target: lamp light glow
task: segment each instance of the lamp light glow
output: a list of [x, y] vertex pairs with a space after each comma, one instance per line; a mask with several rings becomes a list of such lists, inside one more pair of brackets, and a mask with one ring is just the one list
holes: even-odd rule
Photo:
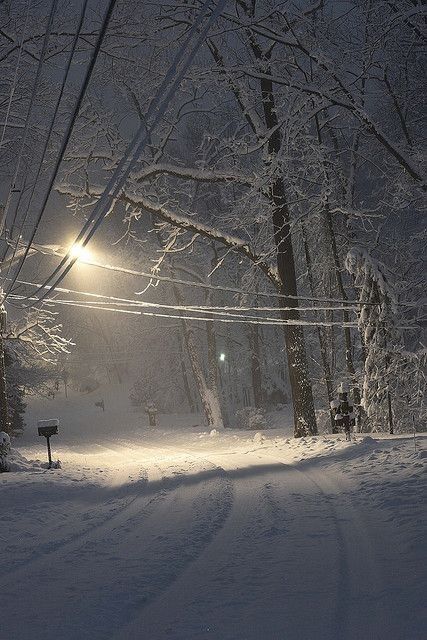
[[80, 262], [85, 263], [90, 263], [92, 260], [92, 255], [90, 251], [85, 247], [79, 244], [73, 244], [70, 248], [68, 252], [71, 258], [76, 259]]

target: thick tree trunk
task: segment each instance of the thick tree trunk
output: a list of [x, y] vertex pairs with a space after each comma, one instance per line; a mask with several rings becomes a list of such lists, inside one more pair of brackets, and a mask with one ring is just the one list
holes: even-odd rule
[[[309, 377], [305, 349], [305, 343], [301, 326], [288, 326], [285, 327], [285, 337], [289, 370], [289, 376], [292, 393], [294, 417], [294, 437], [304, 437], [308, 435], [317, 435], [317, 428], [313, 400], [312, 389]], [[288, 315], [282, 314], [284, 319], [288, 319]]]
[[[304, 335], [301, 326], [285, 326], [285, 340], [294, 413], [294, 437], [301, 437], [308, 434], [317, 434], [317, 429], [312, 391], [305, 349]], [[278, 176], [271, 186], [270, 197], [273, 208], [274, 239], [276, 244], [278, 273], [282, 283], [281, 292], [286, 295], [297, 296], [297, 288], [293, 250], [290, 235], [290, 217], [285, 197], [285, 190], [282, 178]], [[270, 133], [268, 148], [271, 159], [279, 153], [281, 146], [281, 136], [274, 97], [272, 82], [268, 79], [260, 79], [260, 85], [265, 124]], [[257, 134], [256, 125], [248, 110], [238, 87], [234, 83], [232, 87], [238, 103], [248, 123]], [[285, 301], [287, 305], [296, 307], [292, 311], [281, 313], [284, 320], [299, 320], [297, 299], [290, 299]], [[268, 55], [265, 55], [251, 33], [251, 48], [257, 60], [261, 60], [265, 64], [268, 60]], [[224, 68], [223, 58], [211, 40], [209, 43], [212, 54], [219, 67]], [[247, 14], [252, 17], [252, 10], [246, 7]]]
[[[317, 434], [317, 428], [311, 382], [308, 367], [303, 329], [301, 325], [285, 325], [285, 340], [294, 412], [294, 437], [300, 437]], [[282, 284], [282, 293], [286, 296], [292, 296], [283, 300], [287, 307], [295, 307], [289, 311], [284, 311], [280, 314], [285, 321], [299, 321], [298, 302], [296, 298], [298, 294], [293, 249], [290, 233], [289, 214], [284, 198], [284, 186], [280, 177], [273, 185], [272, 194], [272, 200], [275, 206], [273, 214], [274, 235], [277, 251], [277, 261], [278, 271]]]
[[[294, 412], [294, 437], [300, 437], [317, 434], [317, 428], [312, 390], [308, 367], [303, 330], [301, 326], [287, 325], [285, 329], [285, 339]], [[283, 320], [299, 321], [299, 316], [297, 295], [298, 295], [294, 256], [290, 228], [290, 213], [287, 205], [285, 187], [282, 177], [278, 175], [271, 184], [270, 197], [273, 207], [273, 222], [274, 236], [277, 252], [277, 261], [278, 273], [282, 283], [282, 293], [286, 296], [292, 296], [284, 301], [287, 307], [295, 307], [291, 310], [282, 312]], [[270, 155], [274, 157], [279, 153], [282, 141], [274, 97], [272, 81], [263, 79], [261, 83], [261, 87], [264, 115], [267, 128], [274, 133], [270, 135], [268, 147]]]

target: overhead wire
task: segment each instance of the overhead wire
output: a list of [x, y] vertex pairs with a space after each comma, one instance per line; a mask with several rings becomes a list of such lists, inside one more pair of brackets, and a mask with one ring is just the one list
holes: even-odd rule
[[[64, 300], [56, 298], [49, 298], [44, 301], [47, 304], [66, 304], [91, 307], [95, 307], [108, 306], [112, 310], [124, 307], [129, 308], [152, 308], [179, 311], [183, 310], [187, 312], [202, 314], [210, 314], [214, 316], [225, 317], [234, 317], [238, 318], [242, 317], [250, 319], [261, 319], [275, 321], [280, 324], [282, 320], [281, 318], [269, 317], [248, 314], [246, 309], [242, 309], [236, 308], [237, 313], [232, 311], [220, 310], [214, 307], [202, 307], [182, 305], [170, 305], [159, 303], [152, 303], [146, 302], [142, 303], [118, 302], [112, 302], [108, 301], [100, 302], [94, 302], [74, 300]], [[342, 326], [342, 322], [336, 322], [330, 321], [329, 326]], [[277, 312], [277, 309], [272, 310]], [[292, 309], [288, 309], [290, 312]]]
[[[138, 275], [142, 275], [158, 280], [165, 280], [179, 282], [182, 284], [201, 287], [206, 288], [216, 289], [222, 291], [228, 291], [241, 294], [248, 295], [250, 292], [245, 292], [241, 290], [231, 288], [219, 287], [214, 287], [210, 285], [175, 279], [170, 279], [165, 277], [157, 276], [150, 274], [145, 274], [139, 271]], [[303, 297], [299, 296], [288, 296], [284, 294], [270, 294], [262, 292], [252, 292], [253, 295], [264, 295], [270, 297], [274, 297], [288, 299], [293, 299], [317, 301], [326, 302], [339, 302], [346, 305], [355, 304], [359, 305], [365, 303], [358, 301], [356, 302], [344, 300], [326, 299], [327, 298], [320, 299]], [[38, 302], [40, 302], [47, 299], [48, 295], [54, 290], [69, 270], [76, 260], [78, 258], [74, 258], [71, 263], [55, 282], [57, 282], [53, 284], [48, 287], [44, 284], [45, 285], [38, 285], [39, 287], [35, 293], [39, 292], [43, 287], [48, 289], [42, 296], [38, 298]], [[127, 175], [132, 167], [132, 160], [125, 173], [116, 185], [114, 189], [113, 194], [109, 194], [108, 185], [103, 194], [107, 193], [107, 198], [113, 199], [117, 193], [123, 185], [123, 181], [126, 179]], [[26, 249], [24, 258], [21, 262], [21, 264], [9, 288], [9, 292], [17, 278], [30, 248], [32, 241], [31, 239]], [[193, 49], [187, 60], [188, 66], [191, 62], [191, 58], [194, 57], [195, 52], [200, 44], [202, 37], [200, 37], [197, 44]], [[95, 230], [95, 227], [93, 227], [82, 243], [83, 246], [92, 236]], [[57, 268], [45, 282], [48, 283], [52, 280], [54, 274], [59, 273], [58, 269], [62, 268], [60, 264]], [[180, 80], [178, 77], [165, 99], [166, 100], [171, 96], [171, 92], [175, 89], [176, 85]], [[134, 155], [133, 160], [139, 156], [142, 150], [139, 145], [136, 150]], [[105, 212], [102, 210], [98, 219], [99, 223], [105, 216]], [[225, 4], [220, 2], [216, 9], [216, 13], [219, 14], [221, 10], [220, 5]], [[69, 257], [68, 253], [61, 264], [65, 264]], [[153, 123], [152, 128], [158, 122], [159, 114]], [[262, 310], [271, 310], [276, 311], [276, 308], [270, 308], [266, 307]], [[47, 193], [49, 194], [55, 178], [53, 176], [53, 180]], [[233, 307], [224, 307], [223, 309], [229, 310], [233, 310]], [[145, 136], [141, 144], [146, 142], [148, 136]], [[208, 7], [212, 3], [208, 1], [204, 4]], [[215, 12], [210, 16], [210, 22], [213, 19]], [[206, 32], [209, 28], [209, 22], [205, 27]], [[161, 105], [162, 107], [165, 106], [165, 100]], [[25, 297], [30, 300], [30, 295]], [[110, 268], [107, 266], [101, 265], [105, 268]], [[126, 272], [131, 272], [131, 270], [126, 270]], [[75, 38], [78, 39], [78, 33]], [[35, 232], [32, 237], [32, 239], [34, 238]], [[253, 308], [259, 310], [261, 308]], [[34, 301], [34, 296], [31, 297]], [[334, 307], [335, 310], [339, 307]], [[291, 308], [285, 310], [291, 310]], [[309, 310], [315, 310], [314, 308]], [[97, 266], [102, 266], [100, 265], [94, 265]], [[114, 2], [111, 3], [114, 5]], [[97, 224], [95, 221], [95, 225]], [[321, 309], [317, 308], [319, 310]]]
[[[94, 48], [91, 60], [92, 66], [92, 69], [89, 69], [84, 82], [81, 87], [80, 96], [81, 97], [85, 94], [90, 77], [91, 72], [95, 63], [99, 49]], [[204, 14], [202, 10], [190, 30], [190, 33], [178, 52], [178, 56], [184, 52], [185, 48], [189, 41], [194, 29], [201, 21]], [[60, 265], [56, 268], [49, 278], [45, 281], [46, 285], [62, 267], [67, 261], [70, 256], [66, 254]], [[83, 231], [90, 225], [95, 214], [94, 210], [88, 220], [83, 227], [79, 235], [76, 239], [75, 243], [79, 242], [81, 238], [80, 237]], [[123, 164], [126, 158], [126, 154], [123, 157], [106, 188], [105, 192], [107, 192], [109, 186], [116, 173]], [[166, 76], [161, 85], [160, 90], [166, 87], [168, 77]], [[136, 136], [135, 136], [133, 141], [128, 146], [126, 153], [132, 150]], [[212, 0], [206, 0], [204, 7], [210, 6]], [[104, 18], [103, 26], [106, 28], [102, 30], [105, 34], [107, 24]], [[142, 124], [138, 132], [142, 132], [146, 125]], [[97, 43], [100, 47], [101, 38], [99, 36]], [[111, 9], [114, 2], [110, 4], [109, 9]], [[154, 101], [152, 101], [150, 107], [153, 107]], [[13, 283], [9, 286], [9, 292], [13, 284]], [[53, 181], [56, 175], [54, 171]], [[50, 190], [46, 193], [50, 196]], [[108, 17], [108, 10], [105, 16]], [[171, 72], [172, 66], [169, 72]]]
[[[83, 264], [107, 270], [137, 277], [144, 277], [161, 282], [165, 282], [220, 292], [226, 292], [245, 296], [263, 297], [275, 299], [285, 299], [309, 302], [334, 303], [349, 306], [362, 305], [377, 306], [378, 303], [374, 303], [369, 301], [358, 301], [334, 298], [324, 298], [309, 296], [296, 296], [269, 292], [255, 291], [251, 291], [219, 285], [214, 285], [207, 283], [185, 280], [169, 276], [162, 276], [156, 273], [135, 270], [115, 265], [106, 264], [88, 260], [84, 260]], [[46, 255], [54, 255], [63, 258], [66, 254], [50, 248], [32, 244], [32, 247]], [[136, 295], [141, 295], [143, 292], [136, 291]], [[340, 309], [342, 307], [334, 307]]]
[[[208, 311], [223, 312], [231, 312], [235, 311], [239, 312], [256, 311], [288, 312], [295, 311], [295, 307], [267, 307], [263, 308], [257, 307], [250, 307], [199, 305], [169, 305], [162, 303], [153, 302], [138, 300], [134, 298], [126, 298], [68, 288], [57, 287], [56, 291], [59, 293], [74, 294], [101, 300], [100, 304], [109, 304], [119, 306], [152, 307], [174, 309], [183, 309], [204, 312]], [[300, 307], [298, 310], [302, 312], [307, 311], [326, 311], [341, 310], [343, 307], [314, 307]], [[37, 283], [25, 281], [19, 281], [19, 285], [38, 287]], [[47, 298], [45, 302], [56, 300], [55, 298]], [[20, 298], [24, 300], [28, 297], [23, 295]], [[11, 298], [16, 294], [11, 294]], [[77, 300], [78, 303], [83, 302]], [[355, 311], [357, 309], [349, 309]]]
[[[220, 15], [225, 4], [226, 0], [219, 0], [200, 33], [198, 39], [179, 70], [178, 67], [191, 40], [196, 29], [201, 23], [213, 0], [206, 0], [196, 19], [190, 28], [188, 36], [176, 55], [157, 92], [155, 97], [151, 103], [145, 118], [129, 145], [85, 224], [74, 242], [84, 247], [88, 243], [102, 222], [114, 206], [115, 199], [123, 186], [131, 170], [139, 159], [146, 144], [158, 123], [164, 115], [168, 106], [199, 48], [203, 43], [213, 21]], [[49, 285], [48, 290], [39, 297], [39, 302], [43, 301], [57, 286], [71, 269], [78, 258], [68, 255], [45, 281], [44, 285]], [[33, 296], [43, 290], [40, 288], [33, 292]], [[172, 84], [168, 88], [168, 84], [173, 80]], [[166, 91], [166, 97], [162, 96]], [[148, 122], [153, 118], [151, 124]]]
[[[289, 311], [293, 310], [302, 311], [313, 311], [317, 310], [326, 311], [356, 310], [361, 306], [377, 306], [382, 303], [362, 300], [354, 300], [306, 296], [296, 296], [267, 292], [252, 291], [193, 281], [189, 281], [167, 276], [162, 276], [148, 272], [139, 271], [115, 265], [105, 264], [85, 259], [81, 264], [137, 277], [146, 277], [164, 282], [211, 290], [221, 293], [229, 292], [243, 296], [264, 297], [281, 300], [286, 299], [316, 303], [328, 304], [333, 306], [317, 306], [309, 307], [305, 306], [291, 307], [247, 307], [248, 310], [279, 311]], [[31, 248], [45, 255], [51, 255], [63, 257], [64, 253], [48, 246], [33, 244]], [[397, 302], [396, 306], [410, 308], [426, 306], [426, 300], [420, 300], [415, 303], [403, 302]], [[18, 285], [26, 284], [37, 287], [42, 285], [17, 281]], [[242, 305], [238, 307], [214, 307], [218, 309], [241, 309]], [[71, 293], [81, 293], [75, 290], [68, 289]], [[135, 299], [127, 302], [140, 302]], [[137, 291], [135, 295], [143, 293]]]
[[[56, 280], [43, 295], [39, 297], [40, 301], [46, 299], [68, 272], [71, 268], [77, 259], [77, 257], [71, 258], [68, 252], [63, 258], [60, 264], [44, 282], [43, 287], [39, 287], [33, 294], [37, 293], [49, 283], [56, 274], [60, 274]], [[114, 184], [114, 174], [101, 197], [106, 196], [106, 200], [113, 198], [121, 187], [134, 163], [139, 157], [142, 151], [144, 145], [147, 140], [148, 136], [146, 134], [137, 148], [131, 161], [124, 174], [123, 174], [114, 188], [113, 194], [109, 194], [109, 185]], [[224, 2], [220, 2], [211, 16], [192, 52], [188, 57], [183, 71], [182, 68], [180, 74], [181, 76], [189, 65], [197, 50], [203, 40], [204, 33], [208, 31], [210, 24], [214, 18], [215, 14], [219, 15], [222, 9]], [[156, 125], [176, 88], [177, 84], [181, 79], [180, 75], [175, 80], [166, 97], [161, 105], [162, 108], [151, 126], [151, 130]], [[93, 212], [90, 218], [84, 226], [75, 242], [79, 242], [84, 238], [80, 245], [84, 246], [92, 236], [98, 223], [91, 229], [86, 237], [84, 237], [84, 230], [89, 228], [95, 212]], [[178, 282], [186, 285], [199, 286], [205, 288], [215, 288], [223, 291], [227, 290], [236, 293], [242, 293], [242, 290], [222, 287], [214, 287], [200, 283], [196, 283], [182, 280]], [[10, 291], [20, 272], [31, 245], [32, 240], [30, 240], [25, 252], [24, 256], [12, 282], [8, 289]], [[297, 296], [288, 296], [284, 294], [268, 294], [261, 292], [257, 292], [256, 295], [265, 295], [271, 297], [280, 297], [285, 299], [310, 299]], [[204, 13], [203, 9], [209, 8], [212, 0], [207, 0], [202, 8], [197, 20], [193, 23], [192, 28], [196, 26], [197, 22], [202, 20]], [[98, 220], [99, 224], [105, 216], [105, 213], [101, 206], [100, 200], [97, 205], [94, 210], [101, 209]], [[150, 274], [144, 274], [140, 271], [139, 275], [144, 275], [153, 279], [166, 280], [167, 278]], [[181, 56], [190, 40], [191, 34], [189, 34], [187, 39], [180, 51]], [[148, 135], [150, 127], [146, 125], [141, 125], [139, 132], [140, 134], [144, 129]], [[130, 152], [133, 147], [136, 143], [134, 137], [134, 141], [128, 146], [127, 152]], [[161, 86], [161, 90], [166, 89], [167, 73], [165, 79]], [[341, 300], [341, 304], [354, 304], [346, 300]], [[170, 70], [177, 66], [177, 61], [175, 60]], [[38, 224], [37, 224], [31, 239], [34, 239]], [[61, 272], [62, 267], [69, 261], [68, 266]], [[125, 166], [126, 153], [121, 162]], [[51, 187], [56, 176], [53, 176], [50, 187]], [[151, 115], [148, 111], [147, 118]], [[310, 300], [316, 301], [315, 297]], [[107, 265], [103, 268], [109, 268]], [[131, 269], [126, 271], [130, 273]], [[156, 101], [154, 100], [150, 106]], [[117, 167], [115, 174], [119, 168]], [[51, 192], [49, 188], [48, 194]], [[327, 299], [322, 300], [327, 302]], [[336, 302], [331, 299], [330, 301]]]
[[[56, 292], [68, 294], [72, 293], [91, 298], [91, 301], [50, 298], [43, 301], [47, 305], [65, 305], [98, 310], [122, 313], [133, 315], [150, 315], [162, 317], [170, 317], [176, 319], [219, 321], [223, 321], [224, 317], [231, 320], [238, 318], [237, 322], [241, 323], [247, 320], [248, 323], [253, 324], [252, 320], [272, 325], [330, 326], [349, 327], [357, 327], [357, 321], [344, 322], [340, 321], [296, 320], [291, 320], [261, 316], [252, 316], [245, 313], [247, 308], [230, 307], [230, 309], [244, 313], [231, 313], [224, 311], [224, 307], [188, 305], [171, 305], [112, 296], [91, 292], [58, 287]], [[132, 307], [132, 309], [151, 308], [179, 312], [180, 316], [143, 311], [138, 311], [120, 307]], [[11, 294], [7, 303], [17, 306], [10, 302], [11, 299], [22, 301], [28, 299], [28, 296]], [[316, 307], [310, 307], [299, 311], [329, 310]], [[20, 281], [23, 286], [39, 286], [35, 283]], [[279, 309], [275, 308], [270, 309], [276, 311], [293, 311], [293, 307]], [[201, 317], [183, 315], [183, 312], [192, 313], [201, 313]], [[411, 330], [416, 326], [399, 327], [400, 329]], [[211, 314], [214, 318], [205, 318], [206, 314]], [[260, 310], [256, 307], [252, 309]]]
[[[321, 323], [307, 320], [284, 320], [275, 318], [265, 319], [262, 317], [253, 319], [246, 316], [241, 318], [229, 317], [218, 317], [192, 316], [184, 313], [174, 314], [149, 311], [123, 309], [104, 306], [98, 306], [61, 300], [56, 301], [54, 298], [50, 298], [45, 304], [61, 305], [88, 309], [92, 310], [114, 312], [124, 314], [166, 318], [207, 322], [218, 322], [232, 324], [246, 324], [257, 325], [280, 326], [324, 326], [357, 327], [357, 323], [349, 322], [332, 322], [326, 321]], [[13, 296], [22, 300], [22, 296]]]
[[[251, 311], [264, 312], [284, 312], [297, 311], [301, 312], [326, 311], [333, 311], [346, 309], [352, 311], [357, 312], [357, 308], [339, 307], [297, 307], [269, 307], [225, 306], [201, 305], [167, 305], [162, 303], [147, 302], [149, 301], [128, 300], [124, 299], [124, 302], [116, 302], [106, 296], [108, 302], [94, 302], [91, 304], [108, 304], [112, 306], [135, 307], [149, 307], [177, 308], [180, 306], [188, 310], [224, 312], [226, 313], [234, 311], [244, 313]], [[58, 299], [52, 297], [45, 300], [47, 302]], [[70, 302], [80, 303], [80, 300], [70, 300]], [[8, 297], [13, 298], [14, 294]]]
[[[275, 319], [269, 320], [261, 317], [256, 320], [246, 319], [246, 316], [240, 319], [194, 316], [189, 316], [179, 312], [179, 315], [146, 311], [135, 311], [127, 309], [119, 309], [107, 306], [96, 306], [92, 303], [86, 304], [82, 302], [59, 300], [51, 298], [43, 303], [47, 305], [55, 305], [55, 304], [98, 311], [114, 312], [124, 314], [154, 317], [168, 318], [180, 320], [187, 320], [207, 322], [219, 322], [231, 324], [245, 324], [275, 326], [304, 326], [309, 327], [324, 326], [328, 327], [333, 326], [338, 326], [342, 328], [358, 328], [357, 322], [331, 322], [329, 321], [321, 322], [302, 320], [289, 320]], [[398, 326], [396, 329], [412, 331], [420, 326], [418, 325]], [[13, 298], [22, 300], [29, 298], [13, 294]], [[19, 307], [19, 305], [12, 305]]]

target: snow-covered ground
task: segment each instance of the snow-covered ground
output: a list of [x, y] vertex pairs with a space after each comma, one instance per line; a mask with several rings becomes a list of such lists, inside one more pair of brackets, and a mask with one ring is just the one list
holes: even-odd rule
[[[1, 639], [32, 640], [42, 639], [191, 640], [210, 638], [217, 640], [415, 640], [425, 638], [426, 557], [425, 500], [426, 436], [367, 437], [348, 443], [339, 435], [295, 440], [290, 437], [291, 423], [259, 434], [233, 431], [210, 435], [193, 416], [161, 417], [158, 429], [147, 429], [145, 419], [128, 406], [126, 396], [111, 389], [104, 395], [105, 413], [93, 405], [99, 394], [33, 402], [29, 409], [27, 431], [14, 458], [15, 472], [0, 475], [0, 549]], [[53, 455], [62, 461], [62, 469], [48, 470], [40, 465], [46, 461], [45, 440], [36, 436], [36, 419], [61, 417], [60, 435], [52, 437]]]

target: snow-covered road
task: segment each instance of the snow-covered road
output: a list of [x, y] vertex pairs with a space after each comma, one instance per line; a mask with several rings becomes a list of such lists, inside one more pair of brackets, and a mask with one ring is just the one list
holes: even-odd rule
[[[69, 445], [58, 450], [64, 468], [48, 471], [30, 462], [24, 471], [1, 475], [1, 507], [0, 536], [3, 557], [0, 567], [0, 585], [2, 614], [0, 639], [48, 639], [183, 640], [210, 638], [217, 640], [369, 639], [414, 640], [425, 638], [425, 527], [423, 507], [425, 492], [425, 437], [418, 437], [416, 453], [410, 437], [363, 439], [350, 443], [331, 435], [297, 441], [282, 437], [278, 431], [267, 431], [265, 440], [243, 432], [213, 436], [194, 429], [142, 432], [130, 429], [120, 440], [110, 435], [93, 439], [85, 452]], [[20, 450], [28, 459], [44, 450], [27, 445]]]

